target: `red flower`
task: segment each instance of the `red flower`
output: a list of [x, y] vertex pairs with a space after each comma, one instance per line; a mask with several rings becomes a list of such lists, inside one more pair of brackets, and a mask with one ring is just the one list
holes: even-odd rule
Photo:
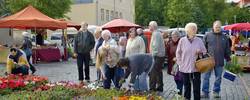
[[0, 83], [0, 89], [4, 89], [7, 88], [7, 84], [6, 83], [2, 83], [1, 85]]

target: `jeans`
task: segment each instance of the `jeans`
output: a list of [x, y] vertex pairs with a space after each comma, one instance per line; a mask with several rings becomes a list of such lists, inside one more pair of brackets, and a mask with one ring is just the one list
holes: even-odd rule
[[30, 66], [30, 70], [33, 72], [37, 71], [36, 70], [36, 69], [30, 62], [31, 54], [30, 56], [26, 56], [27, 58], [27, 60]]
[[154, 91], [158, 91], [163, 92], [163, 75], [162, 68], [164, 61], [164, 57], [159, 57], [155, 56], [154, 59], [155, 62], [153, 67], [149, 75], [150, 79], [149, 78], [150, 90]]
[[[214, 92], [219, 93], [221, 89], [220, 85], [221, 87], [221, 81], [222, 77], [223, 67], [221, 66], [216, 66], [214, 67], [215, 79], [214, 86], [213, 90]], [[205, 94], [209, 94], [209, 82], [212, 70], [209, 71], [205, 73], [204, 72], [203, 85], [202, 90]]]
[[146, 72], [144, 72], [136, 78], [134, 85], [134, 89], [138, 91], [148, 91], [148, 85], [147, 78], [148, 76]]
[[194, 100], [200, 100], [200, 86], [201, 82], [200, 78], [200, 74], [199, 72], [196, 72], [192, 73], [181, 73], [183, 74], [184, 90], [184, 95], [185, 99], [190, 100], [191, 98], [191, 87], [193, 87], [193, 90]]
[[120, 79], [123, 77], [124, 73], [123, 69], [121, 68], [116, 67], [112, 68], [110, 68], [106, 63], [104, 66], [104, 73], [106, 78], [103, 83], [104, 89], [110, 89], [111, 85], [111, 81], [113, 82], [115, 87], [118, 89], [122, 86], [119, 84]]
[[90, 71], [89, 68], [90, 54], [91, 53], [87, 53], [83, 54], [78, 53], [77, 57], [77, 61], [78, 71], [79, 79], [81, 82], [84, 78], [83, 75], [83, 62], [85, 66], [84, 73], [85, 71], [85, 80], [90, 80], [89, 71]]

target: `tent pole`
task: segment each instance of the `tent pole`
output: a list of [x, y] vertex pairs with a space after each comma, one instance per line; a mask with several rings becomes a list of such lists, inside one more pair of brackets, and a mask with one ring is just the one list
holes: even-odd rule
[[62, 42], [64, 50], [64, 60], [66, 61], [68, 57], [66, 56], [68, 56], [67, 53], [67, 44], [66, 40], [67, 42], [66, 38], [66, 34], [64, 33], [66, 33], [65, 29], [62, 29]]

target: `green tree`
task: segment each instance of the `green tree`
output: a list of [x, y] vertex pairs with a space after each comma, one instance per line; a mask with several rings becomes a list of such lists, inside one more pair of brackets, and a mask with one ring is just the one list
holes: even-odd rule
[[188, 22], [192, 21], [192, 15], [190, 6], [190, 2], [187, 0], [170, 0], [168, 1], [168, 5], [169, 6], [165, 7], [165, 24], [171, 27], [182, 27]]
[[153, 20], [156, 21], [157, 21], [158, 25], [164, 25], [164, 15], [161, 13], [165, 12], [163, 11], [165, 6], [167, 5], [167, 0], [135, 0], [135, 22], [138, 24], [145, 26], [147, 26], [149, 22]]
[[70, 11], [70, 6], [72, 3], [72, 1], [70, 0], [5, 0], [7, 9], [9, 9], [12, 14], [17, 12], [21, 10], [29, 5], [31, 5], [38, 9], [39, 10], [43, 13], [49, 16], [49, 17], [56, 18], [63, 18], [68, 17], [65, 14]]
[[9, 13], [10, 15], [10, 11], [7, 9], [5, 0], [0, 0], [0, 17], [3, 17], [8, 15]]

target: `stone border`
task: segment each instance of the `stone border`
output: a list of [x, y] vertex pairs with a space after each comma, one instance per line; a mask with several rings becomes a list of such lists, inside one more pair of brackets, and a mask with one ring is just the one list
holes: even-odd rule
[[248, 87], [246, 82], [244, 78], [240, 75], [238, 75], [238, 76], [242, 82], [246, 90], [248, 96], [250, 96], [250, 91], [249, 87]]

